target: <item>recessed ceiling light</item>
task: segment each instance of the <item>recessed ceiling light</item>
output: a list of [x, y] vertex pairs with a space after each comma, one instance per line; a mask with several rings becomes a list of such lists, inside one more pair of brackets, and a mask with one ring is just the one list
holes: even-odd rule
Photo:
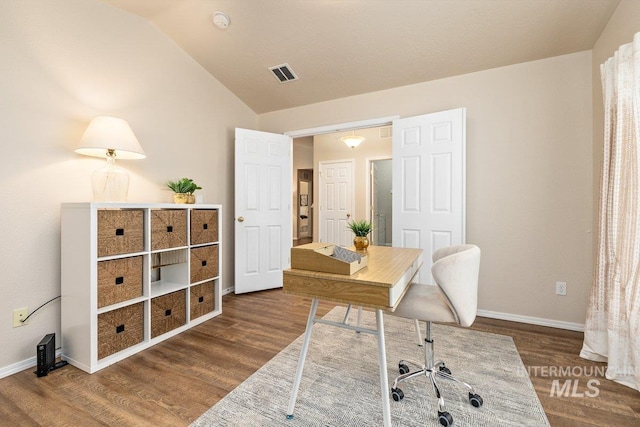
[[222, 29], [226, 29], [230, 24], [230, 19], [228, 15], [223, 12], [218, 11], [213, 14], [213, 21], [216, 26]]

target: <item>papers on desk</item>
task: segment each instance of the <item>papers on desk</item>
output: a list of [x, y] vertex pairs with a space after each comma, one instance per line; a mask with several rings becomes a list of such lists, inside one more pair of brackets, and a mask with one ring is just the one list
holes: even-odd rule
[[361, 262], [362, 256], [356, 252], [350, 251], [340, 246], [336, 246], [332, 255], [332, 257], [345, 262], [350, 263], [355, 261], [359, 263]]
[[291, 248], [291, 268], [296, 269], [350, 275], [367, 266], [368, 259], [367, 255], [351, 251], [336, 245], [323, 243], [312, 243]]

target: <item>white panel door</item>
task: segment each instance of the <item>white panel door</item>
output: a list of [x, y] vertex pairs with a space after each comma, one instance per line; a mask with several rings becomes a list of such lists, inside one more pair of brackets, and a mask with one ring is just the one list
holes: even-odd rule
[[463, 108], [402, 119], [393, 121], [393, 246], [421, 248], [425, 251], [425, 261], [419, 275], [416, 280], [420, 283], [433, 284], [430, 272], [432, 253], [441, 247], [465, 243], [465, 147], [466, 139], [465, 122], [466, 110]]
[[347, 227], [347, 222], [351, 221], [354, 208], [353, 192], [354, 180], [353, 175], [354, 167], [353, 160], [348, 161], [328, 162], [319, 162], [319, 175], [320, 179], [319, 194], [320, 203], [319, 210], [319, 242], [332, 243], [341, 246], [353, 246], [353, 234]]
[[289, 136], [236, 128], [235, 138], [235, 294], [274, 288], [282, 286], [282, 271], [290, 266], [289, 254], [292, 243], [291, 207], [290, 202], [292, 171], [292, 140]]

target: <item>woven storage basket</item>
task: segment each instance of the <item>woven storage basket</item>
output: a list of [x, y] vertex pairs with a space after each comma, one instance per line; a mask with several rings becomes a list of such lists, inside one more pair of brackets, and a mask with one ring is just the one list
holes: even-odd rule
[[151, 299], [151, 334], [152, 338], [163, 334], [186, 324], [186, 289]]
[[214, 281], [210, 281], [191, 287], [190, 292], [190, 319], [192, 320], [213, 311], [215, 307]]
[[132, 257], [98, 262], [97, 283], [98, 307], [103, 307], [142, 296], [143, 274], [143, 259], [141, 255], [136, 257]]
[[97, 241], [98, 248], [97, 252], [99, 257], [140, 252], [144, 250], [143, 229], [143, 210], [110, 210], [102, 209], [97, 211], [98, 232]]
[[194, 283], [214, 278], [218, 275], [218, 245], [212, 245], [203, 247], [193, 248], [190, 251], [190, 259], [191, 283]]
[[218, 240], [218, 210], [210, 209], [193, 209], [191, 213], [190, 231], [191, 243], [193, 245], [217, 242]]
[[187, 223], [186, 210], [182, 209], [171, 209], [169, 210], [151, 210], [151, 249], [155, 250], [187, 246]]
[[98, 360], [139, 343], [143, 341], [144, 335], [143, 328], [144, 324], [143, 319], [143, 302], [138, 303], [98, 315]]

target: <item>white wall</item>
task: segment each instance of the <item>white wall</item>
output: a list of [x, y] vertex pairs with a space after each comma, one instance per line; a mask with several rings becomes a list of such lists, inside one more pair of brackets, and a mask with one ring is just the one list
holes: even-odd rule
[[[484, 310], [579, 324], [584, 323], [592, 273], [592, 144], [591, 51], [573, 54], [336, 100], [264, 114], [258, 117], [260, 130], [280, 132], [395, 115], [406, 117], [460, 107], [467, 107], [467, 241], [478, 244], [483, 252], [480, 282], [479, 306]], [[563, 297], [555, 295], [555, 281], [567, 281], [569, 294]]]
[[60, 342], [60, 305], [58, 300], [34, 314], [28, 325], [13, 329], [11, 322], [13, 309], [23, 307], [34, 309], [43, 302], [60, 294], [60, 202], [91, 201], [90, 173], [104, 161], [74, 154], [73, 149], [92, 117], [101, 114], [118, 116], [127, 119], [148, 156], [145, 160], [121, 162], [131, 173], [129, 201], [150, 202], [170, 202], [170, 193], [162, 188], [165, 180], [186, 176], [191, 177], [204, 188], [201, 192], [206, 203], [224, 204], [223, 288], [233, 286], [232, 242], [233, 190], [233, 133], [235, 127], [256, 128], [257, 116], [148, 21], [95, 0], [15, 0], [0, 2], [0, 137], [3, 155], [0, 220], [2, 227], [0, 250], [1, 281], [0, 286], [0, 373], [35, 355], [35, 346], [46, 333], [56, 332], [58, 347]]

